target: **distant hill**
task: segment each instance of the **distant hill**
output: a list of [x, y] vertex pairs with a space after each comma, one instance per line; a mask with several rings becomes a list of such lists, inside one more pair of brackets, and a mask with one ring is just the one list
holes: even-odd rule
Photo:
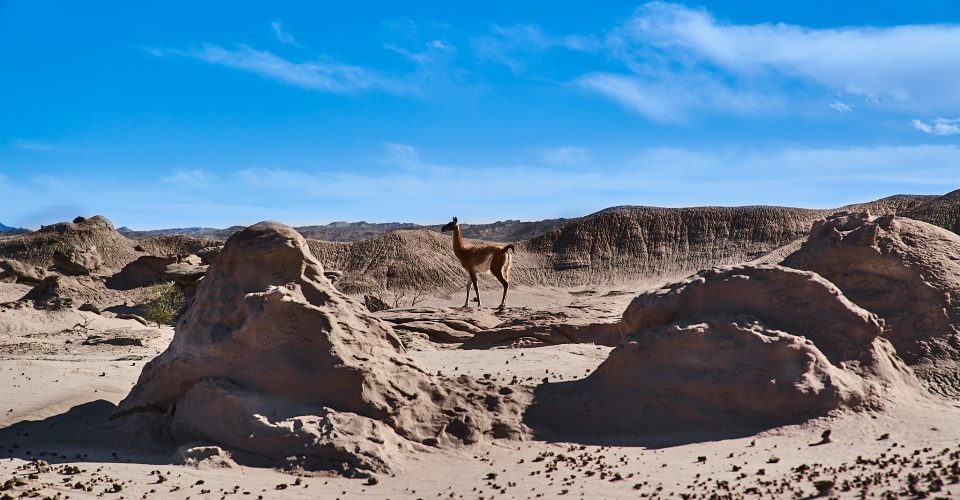
[[[960, 220], [960, 191], [943, 196], [896, 195], [869, 202], [822, 210], [765, 206], [668, 208], [636, 206], [612, 207], [580, 218], [546, 224], [522, 223], [513, 229], [527, 228], [533, 236], [511, 239], [518, 245], [511, 274], [515, 284], [534, 286], [577, 286], [631, 282], [635, 280], [685, 275], [707, 267], [755, 260], [790, 244], [797, 245], [808, 234], [812, 221], [840, 211], [869, 211], [875, 214], [894, 213], [939, 225], [957, 232], [956, 221]], [[352, 293], [381, 289], [399, 289], [459, 291], [465, 285], [466, 275], [452, 254], [450, 236], [428, 229], [397, 231], [357, 242], [308, 241], [312, 251], [327, 269], [342, 271], [344, 276], [337, 286]], [[464, 225], [465, 237], [495, 242], [493, 237], [476, 237], [476, 228], [469, 232]], [[780, 253], [769, 262], [778, 263], [786, 253]]]
[[931, 197], [919, 204], [908, 208], [899, 213], [903, 216], [926, 222], [951, 230], [952, 232], [960, 234], [960, 190], [956, 190], [939, 197]]
[[[511, 274], [514, 285], [576, 287], [637, 282], [643, 280], [686, 275], [704, 268], [759, 259], [776, 264], [808, 234], [813, 221], [840, 211], [869, 211], [874, 214], [894, 213], [960, 232], [960, 190], [941, 196], [897, 195], [869, 202], [822, 210], [766, 206], [667, 208], [640, 206], [616, 206], [579, 218], [531, 222], [511, 221], [462, 226], [467, 239], [494, 242], [510, 241], [517, 247]], [[343, 272], [336, 286], [351, 294], [384, 289], [423, 292], [463, 292], [467, 278], [451, 250], [451, 235], [438, 232], [439, 227], [399, 223], [338, 222], [326, 225], [296, 228], [306, 236], [312, 252], [327, 270]], [[103, 273], [114, 272], [141, 255], [193, 254], [208, 246], [215, 246], [239, 228], [216, 229], [204, 228], [137, 232], [128, 230], [118, 231], [103, 217], [78, 218], [73, 222], [56, 223], [25, 235], [0, 237], [0, 258], [10, 258], [47, 269], [56, 250], [95, 249], [103, 259]], [[143, 239], [129, 239], [132, 234]]]
[[[583, 217], [531, 238], [517, 240], [514, 262], [510, 272], [514, 284], [532, 286], [581, 286], [589, 284], [610, 284], [639, 279], [687, 274], [705, 267], [748, 261], [793, 241], [807, 233], [813, 220], [828, 215], [831, 211], [773, 207], [703, 207], [682, 209], [626, 206], [611, 208]], [[466, 281], [466, 274], [452, 253], [452, 235], [422, 229], [410, 231], [398, 231], [357, 242], [337, 242], [308, 240], [311, 250], [326, 268], [343, 272], [343, 279], [336, 285], [351, 294], [383, 288], [394, 289], [460, 291]]]
[[[442, 225], [425, 226], [412, 223], [391, 222], [387, 223], [372, 223], [361, 221], [359, 222], [335, 222], [325, 225], [300, 226], [293, 228], [306, 238], [318, 240], [340, 242], [354, 242], [372, 238], [395, 231], [426, 229], [438, 231]], [[465, 237], [500, 242], [512, 242], [530, 238], [557, 228], [575, 219], [566, 219], [562, 218], [530, 222], [515, 220], [499, 221], [488, 224], [461, 224]], [[207, 228], [201, 227], [164, 229], [144, 231], [137, 231], [124, 227], [118, 228], [118, 232], [131, 239], [143, 239], [171, 235], [181, 235], [204, 239], [213, 239], [224, 240], [244, 227], [234, 226], [224, 229]]]
[[107, 274], [118, 271], [132, 261], [145, 254], [162, 255], [195, 253], [204, 247], [219, 243], [218, 241], [184, 236], [162, 236], [136, 241], [130, 239], [116, 231], [109, 220], [101, 216], [78, 217], [71, 222], [61, 222], [42, 226], [39, 230], [16, 236], [5, 236], [0, 239], [0, 259], [14, 259], [37, 267], [48, 268], [53, 264], [53, 256], [58, 251], [68, 253], [74, 250], [93, 250], [102, 260], [101, 274]]
[[225, 240], [234, 233], [242, 229], [242, 226], [233, 226], [225, 229], [209, 228], [204, 227], [176, 228], [155, 230], [139, 231], [134, 230], [127, 227], [120, 227], [116, 231], [128, 238], [140, 240], [145, 239], [171, 235], [181, 235], [204, 239]]
[[29, 233], [30, 231], [26, 229], [7, 226], [1, 223], [0, 224], [0, 235], [12, 235]]

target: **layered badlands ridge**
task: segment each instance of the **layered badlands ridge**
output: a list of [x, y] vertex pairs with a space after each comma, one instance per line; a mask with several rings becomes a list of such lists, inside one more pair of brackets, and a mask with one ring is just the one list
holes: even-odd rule
[[[540, 235], [515, 242], [517, 249], [512, 270], [512, 283], [523, 286], [576, 286], [633, 282], [639, 279], [682, 277], [710, 266], [734, 264], [760, 258], [806, 236], [812, 222], [838, 211], [756, 206], [748, 207], [705, 207], [672, 209], [649, 207], [614, 207], [583, 217]], [[307, 240], [312, 253], [328, 270], [343, 273], [336, 286], [346, 293], [367, 293], [380, 290], [413, 290], [434, 293], [460, 292], [468, 278], [450, 254], [450, 237], [428, 229], [397, 231], [353, 243]], [[135, 241], [118, 234], [108, 220], [98, 216], [69, 223], [54, 224], [27, 235], [0, 238], [0, 258], [46, 269], [56, 264], [55, 254], [86, 256], [93, 262], [93, 276], [110, 276], [140, 257], [194, 254], [204, 248], [220, 246], [222, 242], [179, 235], [170, 235]], [[943, 196], [899, 195], [844, 208], [854, 212], [867, 210], [879, 214], [891, 213], [932, 223], [954, 231], [960, 230], [960, 190]], [[766, 262], [779, 263], [779, 255]], [[0, 279], [5, 274], [0, 263]]]

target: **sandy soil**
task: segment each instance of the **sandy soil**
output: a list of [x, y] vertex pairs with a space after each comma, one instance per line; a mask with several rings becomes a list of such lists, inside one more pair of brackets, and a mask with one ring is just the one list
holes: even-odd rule
[[[701, 440], [681, 445], [624, 438], [608, 442], [568, 442], [539, 439], [429, 452], [407, 462], [399, 473], [370, 480], [239, 465], [221, 456], [177, 466], [177, 456], [129, 447], [109, 449], [81, 443], [85, 434], [106, 419], [137, 379], [144, 363], [160, 352], [173, 336], [172, 328], [146, 328], [136, 322], [74, 311], [53, 313], [24, 309], [8, 309], [0, 314], [0, 498], [27, 496], [142, 498], [224, 498], [234, 495], [250, 498], [548, 498], [727, 497], [803, 498], [818, 495], [818, 488], [836, 497], [960, 496], [960, 405], [938, 398], [897, 406], [882, 413], [844, 413], [736, 439]], [[584, 377], [605, 358], [610, 348], [589, 344], [568, 344], [526, 348], [469, 348], [417, 339], [409, 353], [430, 371], [507, 380], [515, 377], [529, 386]], [[512, 291], [510, 316], [577, 309], [611, 321], [645, 285], [620, 294], [607, 289], [574, 290], [551, 288]], [[0, 283], [0, 303], [20, 297], [29, 287]], [[422, 306], [459, 306], [462, 296], [427, 298]], [[142, 345], [83, 344], [92, 337], [138, 340]], [[500, 293], [488, 289], [482, 293], [485, 304], [497, 305]], [[831, 430], [829, 443], [820, 439], [824, 430]]]

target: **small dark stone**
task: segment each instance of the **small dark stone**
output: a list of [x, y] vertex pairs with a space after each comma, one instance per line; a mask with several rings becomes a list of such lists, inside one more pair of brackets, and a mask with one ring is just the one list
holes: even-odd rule
[[77, 310], [83, 311], [92, 312], [99, 315], [101, 312], [100, 308], [94, 304], [90, 303], [83, 303]]

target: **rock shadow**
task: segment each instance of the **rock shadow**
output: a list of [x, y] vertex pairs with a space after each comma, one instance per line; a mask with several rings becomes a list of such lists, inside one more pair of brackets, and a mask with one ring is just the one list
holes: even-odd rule
[[[664, 428], [655, 423], [648, 423], [643, 414], [632, 411], [610, 411], [610, 407], [617, 405], [616, 396], [600, 394], [588, 378], [574, 381], [545, 383], [535, 388], [533, 401], [523, 414], [524, 423], [530, 428], [533, 439], [550, 442], [567, 442], [598, 446], [631, 446], [655, 449], [749, 437], [780, 426], [801, 423], [803, 419], [793, 422], [781, 421], [777, 422], [746, 419], [735, 425], [728, 420], [722, 424], [684, 429]], [[614, 423], [608, 419], [612, 416], [620, 416]]]
[[132, 436], [108, 422], [109, 418], [116, 408], [114, 404], [104, 400], [97, 400], [75, 406], [63, 413], [40, 420], [24, 420], [0, 429], [0, 459], [43, 460], [52, 464], [86, 462], [159, 464], [170, 463], [170, 452], [151, 440], [150, 436]]

